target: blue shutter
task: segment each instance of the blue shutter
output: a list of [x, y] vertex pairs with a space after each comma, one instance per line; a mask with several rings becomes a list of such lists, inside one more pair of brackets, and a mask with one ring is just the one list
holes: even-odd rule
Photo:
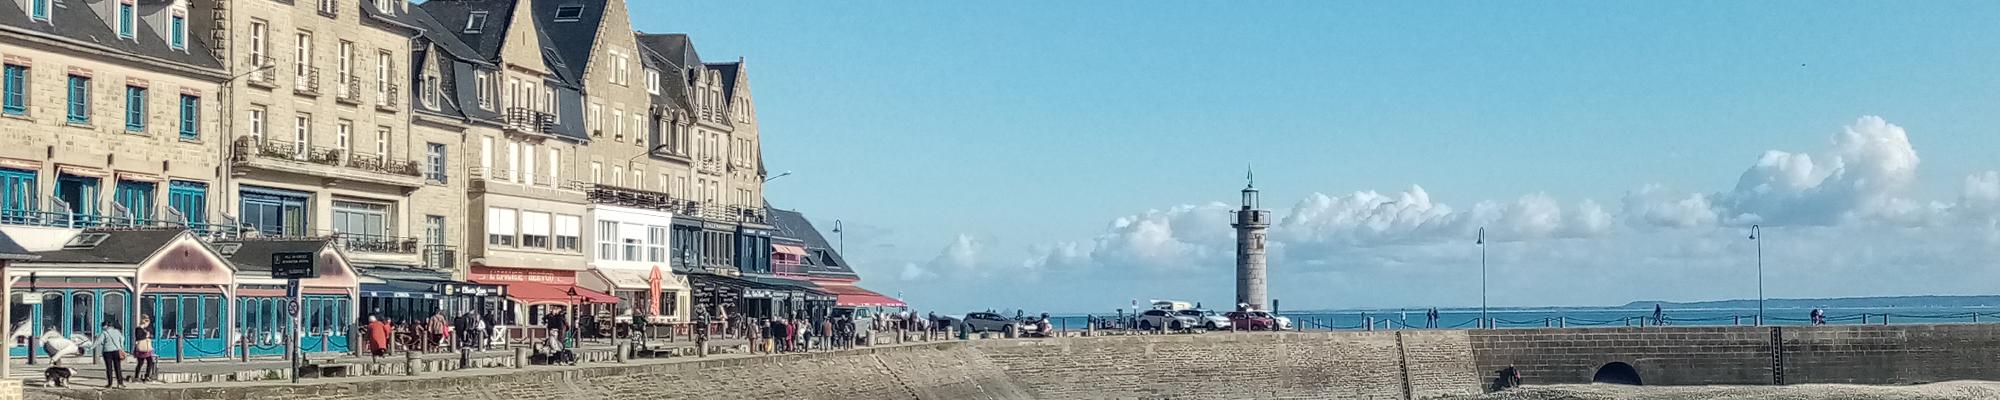
[[200, 140], [199, 125], [199, 97], [183, 94], [180, 99], [180, 123], [179, 130], [181, 138], [187, 140]]
[[88, 83], [89, 79], [81, 76], [71, 75], [68, 81], [69, 86], [68, 91], [69, 98], [68, 121], [75, 124], [88, 124], [90, 120], [88, 112]]
[[26, 114], [25, 99], [26, 68], [18, 65], [5, 65], [4, 79], [0, 84], [4, 84], [4, 95], [0, 95], [0, 98], [4, 98], [4, 112], [8, 115], [22, 116]]
[[182, 181], [176, 180], [170, 182], [169, 191], [169, 206], [184, 215], [190, 227], [199, 230], [205, 229], [207, 223], [206, 196], [207, 184], [202, 182]]
[[128, 108], [126, 126], [127, 131], [134, 132], [141, 132], [145, 131], [146, 125], [146, 89], [134, 86], [127, 86], [127, 106]]
[[133, 20], [134, 6], [131, 4], [120, 4], [119, 7], [118, 24], [119, 22], [118, 32], [120, 38], [129, 39], [134, 38], [133, 26], [135, 25]]
[[156, 184], [148, 182], [124, 181], [118, 181], [114, 200], [130, 212], [131, 223], [135, 225], [145, 225], [151, 221], [153, 216], [154, 195]]
[[32, 0], [32, 7], [33, 19], [45, 21], [49, 19], [48, 9], [50, 0]]
[[12, 224], [24, 223], [38, 219], [39, 215], [36, 212], [39, 198], [36, 171], [12, 169], [0, 169], [0, 221]]
[[185, 17], [176, 15], [172, 17], [171, 26], [171, 46], [175, 49], [185, 49], [185, 40], [186, 34]]

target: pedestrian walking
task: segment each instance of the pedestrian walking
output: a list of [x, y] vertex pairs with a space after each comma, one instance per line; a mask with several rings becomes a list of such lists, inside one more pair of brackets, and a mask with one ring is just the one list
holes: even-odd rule
[[133, 381], [146, 382], [152, 381], [157, 373], [157, 355], [154, 350], [152, 317], [148, 315], [141, 315], [132, 333], [134, 353], [134, 360]]
[[371, 356], [378, 359], [388, 354], [389, 346], [392, 333], [392, 328], [387, 322], [375, 316], [370, 316], [368, 326], [368, 338], [370, 341], [370, 346]]
[[96, 343], [105, 363], [104, 367], [106, 372], [107, 388], [122, 388], [126, 386], [122, 373], [122, 362], [125, 356], [127, 338], [118, 328], [115, 322], [105, 322]]
[[1654, 325], [1657, 326], [1664, 325], [1664, 315], [1662, 306], [1657, 303], [1653, 315]]
[[429, 348], [440, 348], [450, 345], [447, 339], [450, 335], [451, 330], [447, 319], [441, 310], [433, 313], [428, 322], [429, 324], [430, 334], [427, 338], [429, 340], [425, 347]]

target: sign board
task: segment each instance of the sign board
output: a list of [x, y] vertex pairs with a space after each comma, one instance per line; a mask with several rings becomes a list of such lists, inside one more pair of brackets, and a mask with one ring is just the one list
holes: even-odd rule
[[295, 298], [288, 301], [287, 306], [288, 314], [295, 317], [300, 315], [301, 305], [298, 299]]
[[317, 255], [312, 252], [282, 252], [272, 254], [271, 266], [273, 279], [306, 279], [317, 278], [318, 274], [315, 265]]
[[20, 302], [27, 305], [42, 304], [43, 302], [43, 295], [38, 293], [30, 292], [20, 298]]

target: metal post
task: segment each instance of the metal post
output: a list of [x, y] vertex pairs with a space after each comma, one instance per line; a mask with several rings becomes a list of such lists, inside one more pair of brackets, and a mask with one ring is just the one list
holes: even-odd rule
[[1488, 293], [1488, 275], [1486, 249], [1484, 241], [1484, 228], [1483, 226], [1478, 229], [1476, 244], [1479, 248], [1480, 252], [1481, 278], [1481, 324], [1488, 329], [1492, 328], [1489, 314]]
[[183, 335], [176, 335], [175, 340], [176, 349], [177, 349], [175, 357], [175, 363], [183, 363], [185, 358], [184, 356], [187, 350], [185, 343], [184, 333]]
[[1758, 292], [1758, 312], [1755, 323], [1759, 326], [1763, 325], [1765, 310], [1764, 275], [1761, 251], [1761, 232], [1759, 224], [1751, 227], [1751, 233], [1750, 238], [1755, 242], [1756, 250], [1756, 257]]

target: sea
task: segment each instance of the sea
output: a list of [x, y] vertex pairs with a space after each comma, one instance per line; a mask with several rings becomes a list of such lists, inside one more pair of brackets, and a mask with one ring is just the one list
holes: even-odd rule
[[[1295, 329], [1309, 330], [1463, 329], [1478, 328], [1483, 317], [1492, 321], [1493, 328], [1669, 326], [1712, 326], [1757, 325], [1759, 309], [1754, 307], [1689, 307], [1662, 303], [1659, 318], [1654, 318], [1655, 310], [1651, 306], [1498, 308], [1440, 308], [1438, 321], [1433, 325], [1426, 322], [1426, 308], [1281, 311], [1277, 314], [1291, 318]], [[1827, 325], [1888, 324], [1939, 324], [2000, 323], [2000, 307], [1985, 305], [1902, 304], [1893, 306], [1821, 307], [1766, 307], [1762, 311], [1764, 325], [1795, 326], [1812, 324], [1811, 314], [1814, 309], [1822, 310]], [[1081, 330], [1093, 318], [1114, 320], [1127, 313], [1051, 314], [1051, 322], [1058, 330]]]

